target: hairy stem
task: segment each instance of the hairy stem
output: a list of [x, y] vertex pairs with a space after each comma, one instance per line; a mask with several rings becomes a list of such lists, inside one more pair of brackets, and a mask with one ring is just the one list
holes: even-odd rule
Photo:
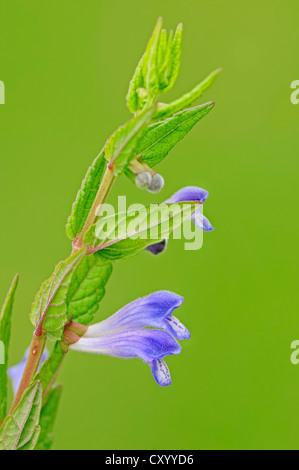
[[105, 202], [113, 184], [116, 178], [114, 174], [112, 168], [111, 170], [108, 165], [102, 181], [95, 199], [80, 235], [78, 239], [74, 248], [73, 253], [79, 250], [83, 247], [84, 243], [84, 237], [86, 233], [89, 229], [95, 222], [99, 213], [99, 207]]
[[43, 333], [41, 336], [34, 335], [31, 345], [29, 354], [27, 362], [21, 382], [18, 391], [16, 395], [11, 409], [11, 414], [16, 407], [17, 407], [21, 400], [22, 396], [24, 392], [28, 387], [32, 381], [38, 369], [44, 350], [46, 342], [46, 337]]

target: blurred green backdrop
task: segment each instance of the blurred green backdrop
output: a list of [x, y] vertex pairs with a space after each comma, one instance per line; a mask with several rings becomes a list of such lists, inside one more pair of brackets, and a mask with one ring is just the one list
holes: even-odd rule
[[[0, 17], [0, 79], [6, 84], [6, 104], [0, 107], [0, 172], [1, 176], [0, 291], [2, 300], [15, 272], [20, 272], [21, 280], [15, 306], [11, 357], [11, 364], [19, 360], [30, 341], [32, 329], [28, 319], [31, 302], [42, 281], [50, 275], [55, 264], [70, 253], [70, 244], [64, 233], [64, 226], [73, 200], [87, 168], [111, 132], [130, 117], [124, 102], [128, 83], [159, 15], [163, 15], [167, 29], [184, 22], [184, 43], [181, 73], [176, 86], [165, 99], [171, 99], [188, 90], [219, 65], [223, 67], [223, 73], [201, 102], [215, 99], [217, 107], [172, 152], [159, 168], [166, 181], [165, 190], [153, 199], [162, 201], [183, 185], [199, 185], [209, 190], [211, 196], [205, 205], [205, 213], [216, 228], [215, 232], [205, 235], [203, 248], [197, 252], [183, 251], [183, 241], [173, 241], [163, 256], [155, 258], [145, 253], [116, 265], [97, 319], [104, 318], [135, 298], [158, 289], [174, 290], [187, 298], [179, 316], [192, 331], [192, 340], [183, 344], [183, 354], [168, 360], [173, 378], [173, 387], [159, 389], [143, 362], [75, 354], [69, 354], [58, 379], [64, 383], [64, 392], [56, 427], [55, 449], [225, 449], [298, 448], [298, 408], [299, 368], [290, 363], [290, 343], [299, 337], [298, 300], [297, 212], [298, 166], [298, 129], [299, 107], [290, 103], [290, 83], [299, 77], [299, 4], [297, 0], [201, 1], [152, 0], [146, 3], [135, 0], [106, 2], [102, 0], [41, 2], [36, 0], [10, 0]], [[116, 201], [117, 194], [127, 194], [132, 202], [150, 202], [152, 197], [138, 190], [125, 178], [118, 181], [110, 200]]]

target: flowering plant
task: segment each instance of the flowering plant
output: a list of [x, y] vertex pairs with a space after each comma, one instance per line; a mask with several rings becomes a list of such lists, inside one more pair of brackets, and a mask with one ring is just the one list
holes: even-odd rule
[[[89, 168], [72, 208], [66, 229], [67, 235], [72, 242], [72, 254], [57, 265], [51, 277], [43, 283], [33, 302], [30, 317], [34, 330], [31, 346], [19, 364], [7, 370], [8, 352], [13, 302], [18, 282], [18, 275], [14, 280], [8, 293], [0, 315], [0, 340], [5, 349], [5, 363], [0, 368], [0, 450], [49, 450], [52, 444], [52, 433], [62, 388], [56, 381], [59, 368], [66, 355], [73, 351], [102, 354], [123, 358], [139, 358], [149, 365], [155, 380], [161, 386], [171, 385], [171, 378], [165, 357], [181, 353], [181, 346], [179, 342], [190, 338], [190, 332], [173, 314], [185, 300], [179, 295], [163, 290], [131, 302], [109, 318], [98, 323], [93, 323], [93, 318], [105, 293], [105, 288], [112, 272], [112, 266], [121, 258], [126, 258], [145, 250], [155, 255], [164, 251], [171, 234], [186, 220], [192, 220], [198, 229], [209, 232], [214, 228], [200, 210], [208, 195], [207, 191], [197, 187], [187, 187], [178, 191], [164, 203], [163, 217], [153, 222], [148, 207], [138, 221], [130, 213], [118, 214], [112, 219], [103, 215], [102, 211], [111, 189], [118, 177], [126, 176], [140, 188], [156, 193], [164, 186], [164, 179], [154, 169], [168, 154], [173, 147], [204, 117], [214, 108], [214, 102], [190, 107], [214, 81], [219, 73], [219, 68], [186, 94], [169, 104], [159, 102], [158, 97], [169, 90], [174, 84], [179, 72], [182, 42], [182, 24], [174, 32], [167, 33], [159, 18], [152, 36], [131, 80], [127, 97], [127, 105], [133, 116], [131, 120], [119, 128], [107, 141], [103, 149]], [[12, 380], [15, 397], [9, 412], [7, 408], [7, 376]], [[109, 230], [104, 229], [108, 220]], [[120, 225], [126, 229], [119, 232]], [[119, 234], [112, 237], [112, 231]]]

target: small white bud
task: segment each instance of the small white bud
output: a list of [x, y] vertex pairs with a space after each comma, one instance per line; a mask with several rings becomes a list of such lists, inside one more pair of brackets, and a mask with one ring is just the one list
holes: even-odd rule
[[149, 192], [153, 193], [157, 193], [161, 191], [161, 190], [164, 186], [164, 179], [161, 175], [157, 174], [155, 174], [152, 178], [151, 184], [150, 184], [148, 188], [147, 188]]
[[152, 183], [152, 177], [150, 173], [148, 172], [143, 172], [141, 173], [140, 173], [136, 176], [135, 181], [136, 186], [140, 189], [147, 189]]

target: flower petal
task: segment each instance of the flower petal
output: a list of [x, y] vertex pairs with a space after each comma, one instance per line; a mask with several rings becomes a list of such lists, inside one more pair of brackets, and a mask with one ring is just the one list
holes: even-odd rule
[[[198, 187], [191, 186], [180, 189], [164, 203], [170, 203], [191, 202], [195, 201], [203, 204], [209, 195], [208, 191]], [[194, 223], [197, 227], [206, 231], [210, 231], [214, 230], [208, 219], [201, 214], [199, 209], [191, 218]], [[167, 245], [167, 240], [163, 240], [163, 241], [149, 246], [145, 249], [155, 255], [159, 254], [165, 250]]]
[[156, 359], [151, 362], [150, 365], [152, 373], [155, 379], [158, 384], [159, 385], [164, 387], [172, 384], [172, 382], [170, 374], [169, 369], [166, 363], [163, 359]]
[[84, 336], [86, 338], [91, 338], [98, 337], [102, 335], [109, 334], [126, 330], [133, 330], [147, 327], [164, 328], [165, 324], [164, 320], [173, 313], [172, 312], [182, 304], [184, 300], [181, 296], [167, 291], [159, 291], [134, 301], [129, 304], [107, 319], [97, 324], [90, 326]]
[[208, 191], [198, 187], [189, 186], [181, 189], [175, 193], [175, 194], [165, 202], [168, 203], [190, 202], [196, 201], [202, 203], [207, 199], [209, 195]]
[[[15, 396], [17, 392], [25, 369], [29, 354], [29, 347], [26, 351], [24, 356], [20, 362], [7, 370], [7, 373], [12, 382], [13, 390]], [[46, 360], [48, 356], [48, 352], [45, 350], [42, 356], [42, 358], [40, 364], [39, 369], [44, 361]]]
[[158, 243], [151, 245], [146, 248], [146, 250], [155, 255], [157, 255], [165, 251], [166, 249], [168, 240], [166, 239]]
[[146, 362], [150, 362], [155, 359], [160, 359], [168, 355], [178, 354], [181, 352], [181, 348], [177, 341], [167, 332], [159, 330], [135, 330], [122, 332], [97, 338], [87, 338], [83, 337], [76, 343], [70, 346], [70, 350], [99, 354], [103, 354], [117, 357], [128, 358], [133, 358], [138, 357]]
[[214, 229], [212, 225], [207, 218], [200, 213], [200, 210], [199, 210], [195, 212], [191, 218], [196, 227], [203, 230], [207, 232], [215, 230]]
[[165, 329], [179, 340], [190, 339], [191, 335], [189, 331], [177, 318], [172, 315], [171, 315], [165, 319]]

